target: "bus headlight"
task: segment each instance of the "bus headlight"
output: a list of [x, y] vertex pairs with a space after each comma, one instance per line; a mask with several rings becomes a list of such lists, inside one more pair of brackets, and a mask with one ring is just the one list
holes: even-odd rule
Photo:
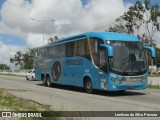
[[110, 80], [117, 83], [121, 84], [123, 82], [120, 80], [115, 79], [117, 78], [110, 77]]

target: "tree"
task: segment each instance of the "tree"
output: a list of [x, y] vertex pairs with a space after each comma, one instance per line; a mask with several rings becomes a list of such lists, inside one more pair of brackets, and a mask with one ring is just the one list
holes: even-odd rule
[[[123, 14], [123, 15], [116, 19], [117, 24], [114, 24], [116, 25], [110, 27], [107, 31], [120, 32], [132, 34], [136, 35], [140, 38], [144, 38], [140, 40], [143, 42], [141, 43], [153, 46], [155, 44], [155, 40], [153, 40], [154, 35], [157, 30], [160, 30], [160, 23], [158, 20], [158, 19], [160, 16], [159, 4], [157, 3], [152, 5], [150, 1], [151, 0], [144, 0], [144, 6], [142, 2], [138, 1], [133, 6], [129, 7], [129, 10]], [[140, 31], [140, 29], [144, 29], [144, 33], [139, 33]]]
[[48, 41], [50, 43], [54, 42], [53, 41], [53, 38], [49, 38]]
[[[137, 35], [137, 37], [139, 37], [143, 45], [149, 45], [153, 47], [156, 47], [156, 43], [154, 39], [155, 32], [160, 30], [160, 21], [158, 21], [158, 18], [160, 18], [160, 12], [159, 5], [158, 3], [154, 4], [151, 4], [150, 0], [144, 0], [144, 3], [137, 1], [134, 6], [129, 7], [129, 10], [123, 14], [123, 15], [116, 19], [117, 22], [118, 23], [113, 26], [112, 26], [106, 31], [111, 31], [116, 32], [134, 34], [132, 35]], [[153, 64], [153, 59], [148, 59], [152, 61], [151, 62], [149, 61], [151, 64], [152, 66]], [[143, 29], [143, 33], [142, 31]]]
[[9, 70], [10, 69], [9, 66], [8, 66], [5, 64], [0, 64], [0, 70]]
[[51, 43], [58, 40], [59, 39], [58, 36], [54, 36], [54, 38], [52, 38], [52, 37], [48, 39], [48, 42]]
[[24, 53], [23, 53], [20, 51], [18, 51], [14, 57], [10, 59], [10, 62], [15, 64], [16, 66], [20, 66], [21, 69], [29, 69], [33, 68], [35, 53], [35, 49], [30, 49], [29, 47], [29, 50]]
[[115, 24], [112, 28], [112, 26], [108, 28], [109, 29], [105, 31], [116, 32], [125, 33], [129, 33], [129, 30], [126, 28], [125, 23], [125, 22], [122, 18], [122, 16], [120, 16], [120, 17], [116, 19], [117, 24]]
[[10, 58], [10, 62], [15, 64], [16, 66], [21, 65], [19, 66], [23, 66], [23, 55], [21, 51], [17, 51], [16, 56], [15, 54], [14, 58]]

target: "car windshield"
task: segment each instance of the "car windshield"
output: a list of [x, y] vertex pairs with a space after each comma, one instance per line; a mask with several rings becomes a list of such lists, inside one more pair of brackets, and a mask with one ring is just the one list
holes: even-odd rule
[[125, 75], [137, 75], [144, 74], [147, 70], [147, 64], [146, 59], [143, 48], [140, 42], [124, 42], [114, 41], [110, 41], [110, 45], [112, 46], [113, 50], [113, 57], [109, 59], [110, 70], [118, 74]]

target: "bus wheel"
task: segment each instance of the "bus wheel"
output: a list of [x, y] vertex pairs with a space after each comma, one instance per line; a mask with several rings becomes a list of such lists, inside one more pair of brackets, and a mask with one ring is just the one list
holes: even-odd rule
[[45, 86], [47, 86], [47, 84], [46, 80], [44, 76], [43, 75], [41, 79], [43, 83], [41, 83]]
[[46, 77], [47, 85], [49, 87], [51, 87], [51, 81], [49, 76]]
[[86, 92], [88, 93], [92, 93], [93, 91], [92, 87], [92, 83], [90, 79], [91, 78], [86, 78], [84, 86]]

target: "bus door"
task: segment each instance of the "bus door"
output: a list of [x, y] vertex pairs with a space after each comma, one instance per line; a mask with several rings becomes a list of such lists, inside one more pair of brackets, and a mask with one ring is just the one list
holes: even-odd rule
[[106, 49], [100, 46], [101, 43], [102, 45], [103, 41], [101, 39], [95, 38], [90, 38], [89, 41], [89, 46], [92, 62], [93, 66], [94, 66], [92, 70], [92, 75], [94, 79], [95, 77], [94, 83], [95, 81], [95, 87], [99, 89], [99, 87], [102, 89], [107, 89], [107, 77], [108, 79], [107, 70], [108, 72], [107, 67]]

